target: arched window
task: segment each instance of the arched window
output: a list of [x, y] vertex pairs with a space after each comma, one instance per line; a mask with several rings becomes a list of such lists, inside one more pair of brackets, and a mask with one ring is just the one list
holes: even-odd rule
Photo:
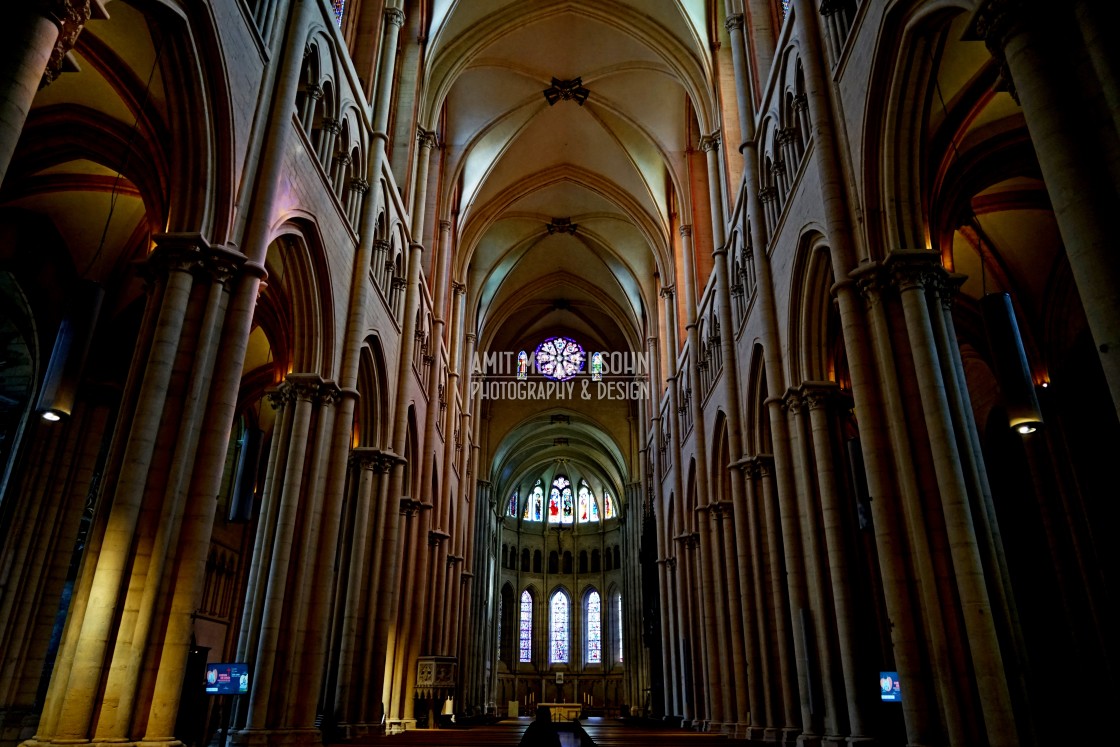
[[550, 663], [565, 663], [569, 661], [570, 604], [567, 594], [562, 590], [557, 590], [553, 595], [550, 602]]
[[616, 514], [613, 499], [608, 491], [604, 491], [605, 518], [608, 519], [614, 518]]
[[597, 503], [589, 487], [585, 481], [581, 481], [578, 494], [578, 520], [580, 523], [589, 522], [597, 522], [599, 519], [599, 515]]
[[521, 594], [520, 611], [519, 642], [519, 662], [531, 662], [532, 658], [531, 653], [532, 621], [532, 598], [527, 589]]
[[528, 521], [542, 521], [543, 505], [543, 489], [541, 480], [538, 479], [526, 503], [525, 510], [522, 519]]
[[586, 636], [586, 663], [602, 663], [602, 655], [601, 597], [596, 590], [591, 589], [586, 598], [586, 612], [585, 616]]
[[518, 492], [515, 490], [511, 496], [509, 502], [507, 514], [512, 517], [517, 517], [518, 498], [519, 500]]
[[332, 0], [332, 5], [336, 23], [337, 26], [341, 27], [342, 20], [344, 13], [345, 0]]
[[554, 479], [551, 487], [549, 503], [549, 523], [571, 524], [574, 520], [574, 500], [570, 482], [565, 476], [561, 475]]

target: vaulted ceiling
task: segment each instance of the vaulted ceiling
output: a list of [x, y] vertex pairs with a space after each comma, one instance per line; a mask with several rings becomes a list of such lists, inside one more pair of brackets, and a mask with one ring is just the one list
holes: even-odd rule
[[[697, 146], [691, 133], [709, 131], [712, 113], [708, 2], [649, 2], [645, 0], [537, 3], [474, 0], [435, 3], [421, 119], [444, 130], [446, 200], [458, 199], [456, 275], [468, 284], [472, 307], [469, 318], [483, 350], [530, 350], [549, 335], [568, 334], [590, 350], [641, 351], [648, 335], [656, 335], [659, 286], [674, 283], [672, 235], [679, 203], [687, 192], [686, 151]], [[629, 481], [623, 461], [632, 435], [626, 422], [600, 406], [595, 413], [577, 403], [572, 426], [549, 419], [555, 403], [507, 403], [496, 406], [493, 475], [508, 481], [552, 458], [582, 459], [589, 465], [610, 462], [614, 480]]]

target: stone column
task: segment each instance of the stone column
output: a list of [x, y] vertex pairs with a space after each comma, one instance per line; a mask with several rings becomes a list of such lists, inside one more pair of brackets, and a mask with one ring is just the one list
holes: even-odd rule
[[391, 465], [384, 454], [370, 446], [353, 449], [351, 461], [356, 467], [358, 482], [354, 497], [354, 509], [350, 551], [347, 567], [347, 584], [343, 601], [342, 626], [338, 645], [339, 661], [337, 680], [334, 698], [339, 727], [344, 733], [348, 725], [353, 722], [354, 705], [351, 701], [351, 694], [354, 666], [358, 651], [356, 643], [357, 634], [366, 613], [367, 605], [376, 601], [364, 598], [362, 594], [371, 532], [371, 509], [375, 500], [374, 483], [379, 467]]
[[[446, 595], [437, 595], [437, 608], [442, 619], [435, 642], [435, 653], [455, 655], [455, 648], [448, 648], [448, 643], [455, 638], [459, 625], [460, 611], [458, 603], [461, 586], [458, 580], [458, 563], [465, 557], [466, 545], [473, 540], [469, 535], [463, 536], [459, 527], [466, 517], [461, 514], [465, 506], [453, 489], [454, 457], [461, 452], [466, 433], [457, 421], [457, 402], [462, 401], [459, 397], [462, 344], [465, 309], [465, 285], [450, 280], [450, 268], [452, 249], [450, 238], [452, 224], [448, 221], [440, 221], [440, 243], [445, 249], [447, 267], [443, 282], [450, 285], [451, 296], [450, 305], [451, 322], [449, 328], [448, 376], [445, 393], [445, 404], [440, 415], [444, 418], [444, 444], [440, 502], [445, 512], [445, 525], [453, 536], [453, 542], [449, 550], [446, 586]], [[462, 496], [461, 486], [466, 477], [461, 469], [458, 473], [460, 488], [458, 495]]]
[[[207, 251], [196, 269], [196, 284], [201, 284], [205, 296], [192, 316], [200, 317], [191, 331], [196, 335], [186, 391], [180, 392], [183, 402], [172, 449], [173, 454], [160, 508], [160, 516], [144, 576], [143, 590], [129, 636], [118, 634], [109, 675], [102, 698], [102, 715], [98, 722], [96, 739], [129, 739], [143, 669], [151, 664], [148, 648], [151, 634], [165, 625], [164, 647], [181, 646], [183, 657], [160, 658], [156, 685], [144, 739], [170, 738], [173, 734], [190, 635], [159, 614], [159, 607], [170, 590], [163, 583], [170, 570], [176, 570], [176, 557], [181, 551], [189, 554], [198, 548], [182, 546], [181, 535], [188, 507], [188, 489], [200, 446], [201, 426], [218, 350], [218, 342], [229, 296], [227, 282], [244, 259], [239, 253], [215, 248]], [[188, 526], [186, 535], [195, 537], [198, 527]], [[199, 238], [180, 236], [176, 240], [194, 242]], [[181, 624], [185, 621], [176, 615], [173, 623]], [[187, 565], [187, 574], [196, 569]], [[113, 713], [104, 713], [109, 705]]]
[[[681, 225], [679, 230], [682, 239], [684, 303], [688, 341], [688, 362], [693, 386], [684, 395], [690, 398], [694, 421], [692, 434], [696, 461], [695, 483], [698, 508], [706, 507], [711, 498], [708, 482], [708, 462], [702, 388], [700, 384], [699, 360], [701, 349], [696, 313], [698, 307], [697, 280], [695, 273], [695, 259], [691, 225]], [[717, 594], [707, 529], [699, 533], [700, 560], [700, 585], [699, 589], [703, 635], [701, 639], [709, 709], [708, 718], [717, 725], [721, 725], [725, 717], [725, 689], [721, 674], [720, 651], [724, 650], [719, 637], [718, 609], [722, 604], [722, 596]], [[713, 224], [718, 220], [722, 231], [722, 212], [717, 203], [713, 208]], [[709, 153], [713, 152], [714, 146], [708, 137], [707, 146]], [[702, 521], [698, 515], [695, 520], [698, 528]], [[719, 199], [718, 194], [711, 197], [715, 200]]]
[[1023, 112], [1071, 268], [1112, 397], [1114, 409], [1120, 416], [1120, 293], [1120, 260], [1116, 256], [1113, 218], [1120, 210], [1117, 186], [1094, 138], [1089, 136], [1080, 117], [1083, 106], [1077, 96], [1077, 89], [1064, 79], [1070, 70], [1049, 40], [1048, 15], [1065, 10], [1032, 0], [986, 0], [972, 20], [972, 31], [985, 41], [1001, 67]]
[[115, 484], [106, 484], [104, 500], [111, 501], [111, 508], [96, 564], [85, 615], [77, 639], [73, 662], [68, 673], [57, 670], [49, 689], [57, 688], [62, 697], [53, 737], [80, 741], [87, 740], [98, 698], [106, 654], [115, 638], [116, 616], [124, 602], [124, 581], [132, 572], [132, 547], [141, 516], [143, 499], [186, 317], [190, 294], [194, 283], [192, 271], [203, 253], [199, 242], [169, 241], [167, 250], [158, 248], [151, 262], [158, 272], [166, 272], [162, 294], [153, 298], [159, 309], [154, 338], [146, 362], [136, 361], [143, 369], [136, 372], [139, 390], [131, 428], [124, 431], [123, 457], [121, 469]]
[[[666, 360], [669, 374], [667, 378], [669, 390], [670, 408], [669, 428], [671, 453], [677, 455], [673, 470], [674, 516], [670, 518], [667, 528], [667, 535], [674, 544], [680, 535], [687, 531], [684, 508], [685, 501], [681, 441], [678, 413], [681, 407], [680, 383], [677, 371], [679, 347], [677, 340], [677, 327], [675, 290], [671, 285], [660, 289], [660, 295], [663, 300], [665, 325], [667, 341]], [[693, 693], [688, 684], [696, 679], [692, 674], [697, 663], [686, 653], [688, 644], [692, 637], [687, 604], [686, 557], [682, 554], [673, 568], [674, 592], [677, 602], [674, 612], [676, 619], [677, 638], [673, 643], [681, 675], [679, 687], [680, 713], [684, 720], [691, 721], [695, 715]], [[676, 544], [672, 549], [676, 558]]]
[[[739, 562], [743, 580], [749, 576], [753, 595], [745, 600], [754, 610], [744, 616], [758, 621], [748, 642], [750, 670], [748, 684], [751, 689], [751, 722], [748, 738], [754, 740], [776, 741], [777, 737], [778, 709], [782, 701], [781, 677], [771, 677], [772, 652], [780, 653], [785, 650], [784, 637], [773, 640], [776, 627], [773, 605], [765, 597], [766, 585], [763, 528], [765, 519], [760, 481], [762, 474], [759, 458], [748, 458], [737, 463], [745, 478], [745, 501], [739, 512], [746, 514], [747, 530], [741, 534], [737, 522], [735, 531], [739, 540], [740, 554]], [[747, 567], [743, 568], [743, 555], [748, 553]]]
[[846, 702], [850, 743], [869, 741], [866, 719], [867, 697], [863, 694], [868, 690], [859, 677], [858, 646], [854, 628], [855, 616], [850, 593], [851, 570], [838, 479], [838, 470], [833, 459], [834, 450], [829, 406], [839, 394], [837, 384], [830, 382], [808, 382], [802, 386], [803, 405], [807, 405], [813, 457], [812, 471], [815, 475], [820, 498], [820, 507], [827, 564]]
[[[293, 654], [289, 659], [286, 684], [281, 702], [283, 708], [280, 725], [291, 732], [287, 738], [301, 742], [319, 739], [314, 726], [321, 688], [325, 654], [326, 616], [329, 606], [331, 584], [318, 582], [334, 574], [341, 505], [341, 486], [336, 484], [328, 491], [332, 461], [343, 460], [348, 439], [340, 445], [332, 438], [339, 402], [344, 400], [343, 393], [334, 381], [322, 381], [316, 393], [315, 405], [316, 421], [315, 432], [310, 446], [306, 482], [301, 498], [301, 520], [296, 552], [303, 561], [291, 575], [294, 580], [295, 597], [289, 607], [293, 614], [289, 615]], [[352, 430], [351, 418], [343, 422], [348, 436]], [[353, 394], [345, 398], [353, 403]]]
[[236, 655], [239, 661], [249, 661], [256, 650], [266, 587], [265, 580], [270, 565], [274, 546], [272, 541], [279, 515], [280, 495], [283, 485], [282, 477], [287, 459], [292, 427], [294, 392], [291, 384], [285, 382], [267, 395], [270, 405], [279, 412], [275, 419], [272, 442], [262, 490], [262, 503], [253, 544], [253, 554], [251, 559]]
[[[791, 592], [786, 565], [787, 550], [783, 552], [784, 544], [774, 457], [760, 454], [757, 461], [762, 492], [762, 510], [769, 556], [774, 624], [774, 637], [777, 643], [782, 707], [779, 723], [775, 725], [775, 738], [784, 743], [793, 743], [803, 730], [808, 728], [809, 719], [798, 712], [809, 708], [806, 693], [807, 677], [801, 674], [805, 663], [799, 638], [793, 633]], [[797, 671], [797, 682], [789, 675]], [[793, 650], [789, 650], [792, 638]]]
[[810, 683], [811, 702], [816, 706], [813, 710], [814, 726], [823, 726], [825, 744], [835, 744], [842, 741], [839, 732], [837, 697], [833, 685], [834, 668], [828, 622], [831, 610], [830, 598], [823, 577], [823, 545], [817, 520], [818, 510], [814, 480], [815, 465], [810, 462], [810, 446], [806, 437], [807, 430], [800, 393], [790, 388], [782, 400], [790, 419], [790, 441], [795, 463], [796, 501], [794, 505], [785, 504], [782, 511], [788, 562], [790, 554], [790, 537], [785, 522], [788, 507], [794, 515], [789, 518], [798, 525], [798, 551], [805, 565], [808, 606], [794, 619], [795, 638], [803, 637], [807, 640], [808, 671], [815, 682]]
[[[725, 27], [729, 33], [736, 87], [736, 97], [737, 109], [740, 125], [740, 143], [748, 139], [747, 133], [754, 129], [747, 123], [754, 115], [751, 104], [752, 98], [750, 86], [750, 73], [747, 62], [747, 51], [744, 38], [744, 14], [733, 12], [728, 6]], [[733, 3], [727, 2], [729, 7]]]
[[[871, 436], [882, 443], [883, 452], [863, 447], [865, 460], [876, 460], [867, 466], [871, 502], [888, 614], [893, 623], [892, 641], [900, 679], [907, 682], [911, 697], [902, 701], [909, 744], [935, 744], [940, 740], [937, 713], [939, 709], [952, 744], [965, 744], [966, 738], [958, 695], [952, 683], [943, 615], [921, 502], [921, 493], [910, 459], [912, 447], [906, 421], [907, 408], [897, 380], [880, 267], [870, 265], [857, 273], [859, 290], [865, 297], [880, 390], [887, 420], [885, 434], [872, 429]], [[918, 577], [918, 605], [910, 605], [914, 580], [906, 581], [909, 572]], [[897, 488], [885, 479], [886, 460], [892, 459]], [[918, 623], [925, 634], [928, 657], [921, 656]], [[905, 544], [894, 536], [896, 526], [905, 533]], [[858, 416], [860, 388], [855, 386]], [[928, 687], [933, 682], [941, 702]], [[901, 508], [896, 518], [896, 502]]]
[[953, 427], [946, 395], [942, 364], [937, 355], [938, 345], [934, 338], [926, 287], [935, 283], [942, 272], [937, 254], [921, 252], [912, 255], [896, 253], [891, 256], [890, 266], [899, 287], [922, 403], [922, 411], [930, 442], [951, 555], [955, 582], [969, 642], [969, 650], [989, 743], [993, 746], [1018, 744], [1018, 736], [1004, 667], [969, 504], [958, 443], [968, 444], [967, 434], [958, 434]]
[[329, 181], [331, 172], [335, 143], [342, 129], [341, 122], [333, 117], [324, 117], [321, 122], [322, 126], [316, 148], [316, 155]]
[[27, 0], [10, 8], [0, 32], [0, 185], [4, 179], [37, 91], [52, 82], [62, 71], [64, 58], [74, 46], [79, 34], [91, 17], [91, 0]]
[[250, 695], [244, 734], [234, 736], [240, 742], [256, 741], [253, 732], [261, 732], [269, 726], [268, 713], [274, 685], [278, 691], [285, 683], [275, 681], [273, 675], [278, 657], [288, 655], [278, 648], [281, 627], [285, 625], [287, 588], [304, 477], [304, 463], [307, 451], [314, 402], [321, 382], [318, 376], [311, 374], [288, 374], [287, 381], [291, 384], [294, 400], [292, 422], [279, 502], [275, 533], [271, 538], [273, 548], [267, 573], [258, 577], [258, 583], [264, 586], [259, 639], [250, 660], [254, 662], [253, 680], [255, 684]]

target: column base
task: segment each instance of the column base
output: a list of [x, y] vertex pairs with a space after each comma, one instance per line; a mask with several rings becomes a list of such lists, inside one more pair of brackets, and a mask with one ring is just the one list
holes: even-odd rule
[[413, 719], [387, 719], [386, 728], [385, 734], [389, 735], [398, 734], [417, 729], [417, 721], [414, 717]]
[[779, 744], [792, 745], [801, 744], [802, 734], [801, 730], [795, 727], [781, 727], [778, 742]]
[[762, 741], [776, 742], [778, 737], [777, 731], [760, 726], [749, 726], [744, 734], [743, 738], [751, 742], [764, 742]]
[[836, 735], [826, 735], [821, 738], [820, 744], [824, 747], [845, 747], [847, 744], [847, 737]]
[[7, 744], [17, 744], [34, 738], [41, 714], [36, 710], [14, 707], [6, 710], [0, 710], [0, 743]]
[[854, 735], [855, 736], [849, 736], [846, 741], [848, 745], [859, 745], [862, 747], [875, 747], [878, 743], [875, 737]]

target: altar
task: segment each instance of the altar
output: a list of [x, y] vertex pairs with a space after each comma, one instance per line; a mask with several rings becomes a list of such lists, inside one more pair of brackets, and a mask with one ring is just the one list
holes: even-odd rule
[[582, 704], [577, 703], [539, 702], [535, 704], [538, 710], [543, 706], [549, 706], [552, 722], [569, 721], [580, 718], [582, 710]]

